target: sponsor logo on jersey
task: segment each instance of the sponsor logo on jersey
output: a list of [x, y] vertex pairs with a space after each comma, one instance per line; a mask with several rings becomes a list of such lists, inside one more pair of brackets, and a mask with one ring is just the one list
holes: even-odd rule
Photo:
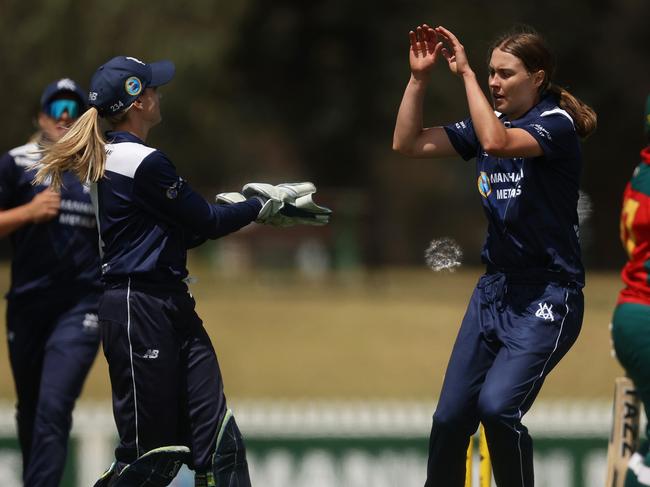
[[521, 194], [521, 190], [520, 186], [515, 188], [497, 189], [495, 191], [497, 200], [499, 200], [515, 198]]
[[84, 331], [89, 332], [96, 332], [99, 326], [98, 323], [98, 315], [93, 313], [85, 313], [84, 319], [82, 323]]
[[159, 350], [157, 349], [148, 349], [143, 356], [143, 358], [148, 359], [157, 359], [159, 356]]
[[140, 94], [142, 90], [142, 84], [139, 78], [135, 76], [130, 76], [125, 82], [125, 89], [128, 94], [132, 96], [136, 96]]
[[495, 195], [498, 200], [511, 199], [519, 196], [522, 192], [520, 185], [521, 180], [524, 178], [524, 172], [522, 167], [520, 170], [511, 172], [497, 172], [490, 174], [489, 179], [490, 185], [493, 185], [507, 183], [511, 183], [515, 185], [514, 187], [499, 189], [495, 189]]
[[491, 187], [488, 175], [485, 172], [481, 171], [477, 183], [479, 192], [485, 199], [490, 195], [492, 190]]
[[552, 137], [549, 131], [539, 124], [531, 124], [530, 127], [531, 127], [541, 136], [549, 140], [552, 140]]
[[60, 210], [82, 213], [90, 215], [94, 215], [94, 209], [91, 203], [75, 200], [66, 199], [62, 199], [60, 203]]
[[548, 305], [550, 304], [540, 302], [538, 305], [539, 307], [535, 314], [535, 316], [542, 319], [546, 321], [554, 321], [554, 318], [552, 310], [553, 305]]
[[93, 229], [97, 226], [96, 218], [93, 216], [85, 216], [73, 213], [60, 212], [58, 218], [58, 223], [64, 225]]
[[490, 184], [508, 182], [517, 183], [524, 177], [523, 168], [516, 172], [508, 172], [492, 173], [490, 176]]

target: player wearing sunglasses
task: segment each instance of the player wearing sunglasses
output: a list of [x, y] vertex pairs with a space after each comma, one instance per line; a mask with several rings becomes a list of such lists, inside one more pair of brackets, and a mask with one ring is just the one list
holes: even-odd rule
[[41, 110], [38, 116], [38, 122], [40, 133], [45, 142], [56, 142], [64, 135], [67, 129], [81, 114], [85, 109], [85, 96], [80, 97], [84, 92], [77, 93], [78, 86], [72, 80], [66, 79], [61, 79], [49, 85], [44, 92], [41, 99]]
[[37, 120], [39, 131], [28, 144], [13, 149], [0, 157], [0, 237], [9, 237], [13, 251], [10, 288], [7, 297], [7, 331], [9, 354], [17, 397], [17, 428], [23, 459], [24, 485], [28, 487], [55, 487], [59, 485], [65, 462], [72, 410], [97, 352], [99, 339], [97, 320], [97, 308], [100, 285], [97, 229], [88, 191], [73, 174], [65, 174], [61, 192], [54, 192], [46, 185], [32, 185], [33, 179], [40, 161], [42, 148], [59, 140], [71, 125], [85, 110], [85, 92], [71, 79], [60, 79], [47, 86], [42, 95]]

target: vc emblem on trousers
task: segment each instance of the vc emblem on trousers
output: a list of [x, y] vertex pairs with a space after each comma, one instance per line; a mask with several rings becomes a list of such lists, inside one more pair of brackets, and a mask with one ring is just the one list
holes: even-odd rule
[[543, 319], [549, 321], [554, 321], [554, 317], [552, 311], [552, 305], [545, 303], [538, 303], [539, 309], [536, 311], [535, 316]]

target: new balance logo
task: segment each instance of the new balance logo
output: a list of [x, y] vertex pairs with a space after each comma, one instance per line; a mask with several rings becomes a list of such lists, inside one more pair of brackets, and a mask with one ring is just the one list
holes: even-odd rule
[[159, 350], [155, 349], [148, 349], [144, 355], [143, 354], [143, 358], [148, 359], [154, 359], [158, 358], [159, 354]]
[[99, 326], [98, 323], [98, 315], [93, 313], [85, 313], [84, 319], [82, 323], [84, 331], [89, 332], [97, 332]]
[[552, 311], [552, 305], [545, 303], [538, 303], [539, 307], [535, 314], [536, 317], [541, 318], [548, 321], [554, 321], [554, 317]]

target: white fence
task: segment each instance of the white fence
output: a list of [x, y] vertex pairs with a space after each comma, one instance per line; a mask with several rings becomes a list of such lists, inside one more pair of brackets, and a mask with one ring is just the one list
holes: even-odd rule
[[[249, 457], [252, 479], [267, 487], [407, 487], [423, 485], [426, 465], [426, 442], [430, 429], [434, 404], [429, 402], [369, 401], [230, 401], [238, 422], [249, 444]], [[526, 417], [525, 422], [535, 440], [558, 439], [557, 446], [547, 446], [541, 454], [536, 453], [537, 486], [578, 487], [573, 479], [580, 477], [584, 486], [603, 484], [606, 440], [609, 434], [611, 417], [611, 404], [607, 401], [555, 401], [538, 403]], [[79, 404], [74, 415], [73, 435], [77, 443], [75, 464], [77, 487], [92, 486], [97, 477], [112, 461], [116, 432], [109, 403], [86, 403]], [[15, 449], [0, 455], [0, 485], [7, 487], [20, 486], [20, 456]], [[10, 403], [0, 403], [0, 438], [15, 438], [14, 410]], [[581, 454], [578, 463], [560, 442], [592, 439], [596, 446]], [[180, 486], [193, 485], [190, 472], [183, 472], [174, 485]], [[374, 439], [371, 445], [363, 439]]]

